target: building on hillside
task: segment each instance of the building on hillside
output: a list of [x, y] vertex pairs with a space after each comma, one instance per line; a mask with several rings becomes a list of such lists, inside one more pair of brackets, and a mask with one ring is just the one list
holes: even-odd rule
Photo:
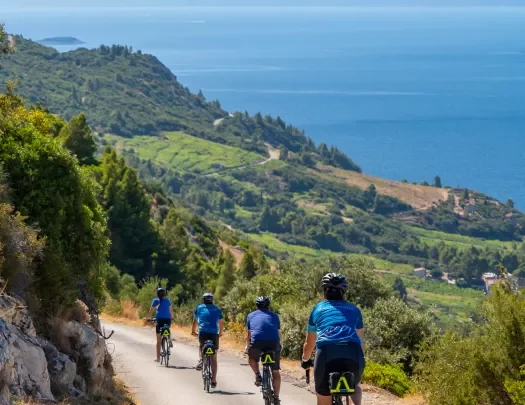
[[464, 211], [464, 215], [466, 216], [474, 214], [474, 213], [476, 209], [475, 204], [469, 203], [465, 205]]
[[485, 284], [485, 290], [486, 294], [490, 294], [490, 290], [492, 286], [499, 282], [500, 278], [499, 276], [494, 273], [484, 273], [482, 277], [483, 280]]
[[418, 277], [419, 278], [426, 278], [428, 272], [426, 268], [422, 267], [420, 268], [415, 268], [414, 271], [414, 276]]
[[511, 225], [516, 226], [517, 224], [517, 220], [516, 216], [512, 213], [509, 213], [505, 215], [505, 219], [511, 223]]

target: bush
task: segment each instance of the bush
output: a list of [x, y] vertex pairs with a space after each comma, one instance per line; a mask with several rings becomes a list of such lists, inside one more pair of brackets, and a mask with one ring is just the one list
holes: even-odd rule
[[106, 301], [103, 311], [105, 313], [112, 316], [119, 317], [122, 315], [122, 307], [119, 300], [109, 297]]
[[281, 325], [281, 335], [282, 339], [281, 343], [283, 347], [282, 355], [294, 359], [300, 359], [306, 334], [306, 328], [309, 316], [312, 308], [294, 303], [290, 303], [283, 306], [280, 311]]
[[409, 393], [411, 389], [411, 381], [399, 366], [389, 365], [383, 365], [373, 362], [369, 362], [367, 365], [363, 375], [363, 382], [389, 391], [398, 396], [402, 397]]

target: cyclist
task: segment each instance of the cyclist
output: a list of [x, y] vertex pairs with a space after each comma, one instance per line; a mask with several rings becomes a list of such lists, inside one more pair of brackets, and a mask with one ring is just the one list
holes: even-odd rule
[[307, 328], [307, 336], [304, 346], [301, 366], [305, 369], [311, 368], [312, 364], [311, 355], [315, 347], [317, 348], [315, 359], [314, 374], [318, 405], [331, 405], [332, 401], [329, 386], [329, 373], [349, 371], [355, 373], [355, 380], [357, 384], [355, 392], [351, 397], [354, 405], [361, 405], [362, 391], [359, 384], [365, 367], [364, 348], [364, 326], [361, 311], [354, 305], [345, 300], [344, 294], [348, 286], [348, 281], [344, 275], [329, 273], [322, 278], [322, 284], [325, 300], [315, 306], [310, 316]]
[[247, 350], [249, 358], [249, 364], [255, 374], [255, 386], [261, 386], [262, 382], [262, 377], [259, 370], [259, 363], [263, 351], [267, 350], [275, 352], [275, 363], [271, 365], [274, 390], [274, 404], [280, 404], [279, 396], [281, 383], [280, 368], [280, 356], [281, 352], [280, 335], [280, 320], [277, 314], [269, 310], [270, 304], [270, 298], [262, 296], [256, 299], [257, 310], [249, 314], [247, 318]]
[[[200, 347], [199, 354], [200, 358], [196, 368], [198, 370], [202, 370], [202, 353], [203, 347], [206, 341], [211, 340], [215, 346], [216, 352], [219, 350], [219, 338], [223, 335], [224, 327], [224, 321], [222, 312], [218, 307], [213, 304], [214, 298], [213, 293], [205, 293], [203, 296], [203, 304], [201, 304], [195, 309], [192, 330], [192, 335], [197, 335], [196, 330], [198, 325], [199, 333], [198, 332]], [[211, 387], [216, 389], [217, 383], [217, 373], [218, 369], [217, 360], [217, 354], [211, 356], [212, 370], [212, 376]]]
[[[153, 299], [149, 312], [147, 317], [150, 318], [153, 310], [156, 310], [156, 332], [157, 338], [156, 353], [156, 357], [155, 362], [160, 362], [161, 340], [161, 328], [165, 325], [171, 326], [171, 322], [174, 317], [173, 313], [172, 306], [170, 299], [166, 297], [166, 288], [157, 288], [157, 298]], [[173, 347], [173, 344], [170, 338], [170, 347]]]

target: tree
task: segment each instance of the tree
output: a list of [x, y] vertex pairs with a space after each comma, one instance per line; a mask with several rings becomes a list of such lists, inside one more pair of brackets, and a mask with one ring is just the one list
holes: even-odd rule
[[224, 254], [224, 261], [220, 269], [220, 274], [217, 282], [217, 286], [215, 292], [215, 297], [219, 300], [223, 298], [233, 287], [235, 282], [235, 274], [236, 270], [235, 259], [228, 249]]
[[394, 291], [398, 292], [399, 296], [399, 298], [404, 302], [408, 301], [407, 300], [407, 291], [405, 286], [401, 278], [397, 277], [394, 283]]
[[279, 159], [284, 161], [288, 160], [289, 155], [289, 151], [287, 147], [283, 146], [282, 148], [281, 146], [280, 152]]
[[465, 201], [470, 199], [470, 194], [468, 189], [464, 189], [463, 192], [462, 197], [463, 201], [464, 199]]
[[256, 276], [256, 270], [257, 270], [253, 254], [249, 249], [245, 254], [243, 259], [240, 265], [239, 271], [240, 273], [245, 279], [250, 280], [254, 277]]
[[7, 55], [11, 50], [10, 44], [9, 43], [9, 39], [4, 29], [4, 24], [0, 24], [0, 56], [5, 55]]
[[515, 205], [514, 201], [512, 199], [508, 199], [505, 203], [505, 206], [509, 208], [514, 209]]
[[484, 318], [484, 322], [472, 326], [472, 331], [465, 337], [455, 332], [451, 332], [445, 335], [434, 344], [426, 348], [424, 360], [417, 368], [419, 388], [424, 392], [428, 405], [487, 405], [491, 404], [510, 405], [524, 405], [525, 385], [524, 381], [525, 349], [525, 298], [521, 292], [513, 291], [506, 279], [506, 272], [502, 271], [503, 281], [498, 285], [492, 287], [491, 294], [484, 304], [480, 315]]
[[440, 176], [435, 176], [434, 179], [434, 187], [438, 188], [442, 188], [442, 184]]
[[106, 216], [103, 209], [97, 200], [98, 188], [87, 171], [77, 165], [77, 160], [55, 139], [50, 136], [54, 119], [46, 112], [39, 110], [26, 111], [21, 100], [11, 92], [0, 96], [0, 130], [2, 137], [0, 144], [0, 161], [9, 180], [11, 199], [17, 210], [25, 217], [28, 224], [38, 226], [41, 236], [46, 238], [43, 261], [35, 268], [35, 289], [42, 305], [47, 309], [70, 305], [80, 294], [79, 287], [86, 293], [86, 285], [97, 300], [103, 301], [103, 277], [108, 249]]
[[83, 113], [70, 120], [68, 124], [63, 127], [60, 132], [59, 137], [62, 141], [65, 147], [75, 154], [81, 164], [90, 164], [95, 161], [94, 156], [96, 149], [95, 141], [90, 127], [88, 126], [86, 118]]

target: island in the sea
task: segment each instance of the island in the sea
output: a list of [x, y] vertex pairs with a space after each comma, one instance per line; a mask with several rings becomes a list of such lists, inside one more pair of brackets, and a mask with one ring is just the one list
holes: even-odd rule
[[52, 38], [47, 38], [37, 41], [39, 43], [43, 45], [57, 46], [58, 45], [79, 45], [84, 44], [86, 43], [74, 37], [50, 37]]

